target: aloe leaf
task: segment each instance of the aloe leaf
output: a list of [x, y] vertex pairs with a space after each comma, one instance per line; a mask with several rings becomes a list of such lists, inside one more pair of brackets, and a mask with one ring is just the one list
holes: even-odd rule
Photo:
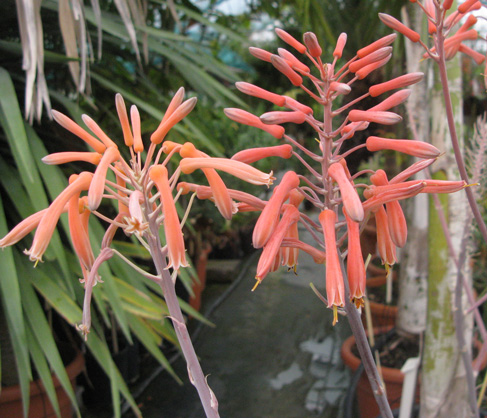
[[144, 346], [151, 354], [174, 378], [178, 383], [182, 384], [181, 379], [177, 376], [169, 362], [166, 358], [162, 353], [157, 345], [154, 340], [147, 326], [142, 319], [134, 315], [130, 315], [129, 317], [132, 329], [139, 340]]
[[29, 282], [25, 281], [21, 281], [22, 298], [24, 302], [23, 307], [32, 333], [36, 340], [35, 343], [38, 343], [43, 355], [49, 362], [50, 367], [56, 375], [60, 382], [79, 414], [76, 398], [62, 360], [43, 311], [38, 298]]
[[27, 341], [31, 356], [37, 372], [51, 404], [55, 412], [59, 416], [60, 414], [60, 410], [55, 388], [53, 382], [52, 376], [47, 363], [40, 346], [29, 328], [27, 328]]
[[[2, 273], [0, 276], [0, 286], [2, 301], [3, 313], [0, 313], [5, 315], [15, 355], [17, 360], [16, 364], [21, 388], [24, 410], [27, 411], [29, 402], [29, 382], [32, 377], [29, 358], [25, 322], [22, 310], [22, 300], [19, 285], [19, 279], [16, 268], [12, 248], [7, 247], [0, 252], [0, 264], [2, 267]], [[3, 236], [7, 233], [7, 229], [2, 202], [0, 198], [0, 235]]]

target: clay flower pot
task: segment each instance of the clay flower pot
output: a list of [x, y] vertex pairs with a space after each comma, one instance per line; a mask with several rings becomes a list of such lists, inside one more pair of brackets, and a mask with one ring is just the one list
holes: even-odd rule
[[[56, 415], [42, 384], [40, 379], [30, 383], [30, 402], [28, 418], [56, 418]], [[22, 395], [20, 385], [3, 387], [0, 396], [0, 414], [2, 417], [15, 418], [23, 418]], [[73, 410], [70, 399], [65, 392], [57, 378], [53, 376], [53, 381], [55, 388], [60, 410], [61, 418], [72, 418], [73, 414]], [[82, 353], [77, 351], [74, 358], [65, 368], [72, 385], [74, 389], [76, 385], [76, 377], [81, 373], [84, 368], [84, 358]]]
[[[378, 416], [380, 412], [366, 374], [362, 373], [356, 389], [356, 393], [360, 414], [360, 418], [374, 418]], [[404, 374], [398, 369], [382, 367], [382, 374], [387, 390], [387, 398], [392, 409], [399, 408], [404, 378]], [[361, 359], [352, 352], [352, 349], [355, 345], [355, 337], [351, 336], [344, 341], [341, 350], [341, 356], [345, 365], [348, 366], [353, 373], [358, 369], [361, 363]], [[375, 330], [374, 334], [378, 334], [380, 330]], [[384, 327], [380, 331], [384, 332]]]

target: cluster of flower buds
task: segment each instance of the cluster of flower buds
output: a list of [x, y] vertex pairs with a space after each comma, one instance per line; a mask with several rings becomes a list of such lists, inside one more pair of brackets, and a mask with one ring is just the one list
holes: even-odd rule
[[[395, 34], [388, 35], [359, 50], [353, 58], [339, 66], [347, 38], [345, 32], [340, 35], [330, 61], [324, 61], [323, 50], [314, 33], [305, 33], [301, 42], [282, 29], [276, 29], [277, 36], [295, 51], [279, 48], [277, 54], [251, 47], [250, 52], [254, 57], [268, 62], [320, 105], [320, 116], [316, 116], [312, 108], [290, 97], [273, 93], [262, 88], [245, 82], [236, 83], [237, 89], [246, 94], [263, 99], [283, 109], [269, 112], [257, 116], [240, 109], [225, 109], [226, 115], [234, 121], [261, 129], [284, 141], [285, 145], [242, 151], [231, 158], [233, 162], [243, 157], [249, 164], [269, 155], [288, 158], [291, 153], [304, 165], [308, 173], [305, 177], [290, 171], [285, 174], [267, 202], [252, 203], [249, 197], [241, 201], [249, 209], [261, 211], [253, 233], [253, 246], [263, 249], [257, 268], [257, 284], [281, 264], [295, 269], [299, 249], [303, 249], [312, 255], [316, 263], [326, 263], [326, 289], [328, 307], [334, 308], [334, 324], [337, 320], [337, 308], [345, 306], [345, 280], [348, 280], [351, 301], [358, 307], [363, 303], [366, 276], [359, 236], [361, 224], [371, 216], [375, 216], [377, 223], [378, 251], [383, 263], [389, 266], [396, 262], [396, 248], [406, 245], [407, 225], [399, 201], [420, 193], [450, 193], [466, 187], [463, 181], [450, 182], [407, 180], [413, 175], [433, 163], [441, 153], [438, 149], [425, 142], [406, 139], [391, 139], [371, 136], [363, 143], [347, 151], [342, 151], [343, 144], [357, 132], [365, 129], [371, 124], [394, 125], [403, 119], [391, 110], [406, 100], [411, 92], [407, 87], [422, 81], [423, 73], [410, 73], [370, 87], [366, 94], [347, 102], [346, 98], [355, 83], [386, 64], [391, 57]], [[354, 184], [356, 178], [371, 171], [350, 174], [345, 157], [364, 146], [370, 151], [395, 150], [420, 159], [390, 181], [383, 170], [377, 170], [370, 178], [372, 185]], [[316, 132], [319, 139], [319, 153], [312, 150], [313, 139], [307, 146], [287, 135], [283, 125], [290, 122], [300, 124], [306, 123]], [[310, 232], [316, 241], [315, 249], [299, 241], [297, 225], [298, 221]], [[319, 222], [314, 221], [298, 209], [305, 198], [319, 210]], [[364, 98], [381, 96], [388, 94], [380, 103], [368, 109], [354, 109]], [[418, 41], [419, 37], [403, 28], [402, 33]], [[357, 191], [357, 187], [364, 187], [363, 202]], [[346, 271], [342, 269], [344, 254], [347, 254]], [[310, 64], [303, 63], [301, 58], [306, 58]]]
[[[477, 22], [477, 17], [470, 13], [478, 10], [482, 7], [482, 3], [477, 0], [467, 0], [460, 4], [455, 11], [449, 13], [453, 4], [452, 0], [437, 1], [435, 0], [422, 0], [424, 1], [411, 0], [411, 2], [416, 3], [423, 11], [428, 21], [428, 32], [434, 41], [431, 47], [422, 42], [420, 34], [410, 28], [392, 16], [383, 13], [379, 13], [379, 17], [383, 23], [392, 29], [397, 31], [407, 37], [412, 42], [421, 44], [425, 50], [424, 58], [431, 58], [438, 61], [438, 48], [440, 44], [443, 47], [446, 59], [452, 59], [459, 51], [471, 57], [478, 65], [485, 61], [485, 55], [478, 52], [466, 45], [464, 41], [474, 41], [478, 39], [478, 33], [473, 27]], [[454, 31], [455, 26], [463, 19], [463, 23], [459, 28]]]

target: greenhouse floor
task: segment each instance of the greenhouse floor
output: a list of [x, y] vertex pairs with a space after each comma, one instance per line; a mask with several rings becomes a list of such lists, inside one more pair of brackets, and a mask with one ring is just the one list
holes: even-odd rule
[[[196, 337], [195, 347], [210, 386], [218, 399], [220, 416], [231, 418], [289, 418], [318, 417], [323, 418], [341, 416], [346, 390], [351, 382], [349, 372], [343, 368], [340, 358], [341, 343], [351, 333], [347, 322], [344, 318], [336, 326], [332, 327], [332, 314], [315, 295], [309, 285], [311, 281], [324, 293], [324, 266], [316, 266], [307, 254], [300, 256], [297, 276], [283, 268], [267, 277], [256, 290], [252, 292], [257, 259], [255, 254], [239, 265], [235, 274], [229, 274], [235, 278], [224, 283], [212, 282], [211, 275], [203, 295], [202, 313], [215, 324], [213, 328], [192, 323]], [[179, 357], [172, 366], [185, 383], [180, 387], [168, 373], [163, 372], [154, 377], [136, 399], [145, 418], [201, 418], [205, 416], [195, 389], [189, 381], [184, 360]], [[89, 418], [106, 418], [102, 409], [82, 415]], [[128, 411], [123, 416], [132, 417], [133, 413]], [[146, 378], [145, 372], [139, 380]]]

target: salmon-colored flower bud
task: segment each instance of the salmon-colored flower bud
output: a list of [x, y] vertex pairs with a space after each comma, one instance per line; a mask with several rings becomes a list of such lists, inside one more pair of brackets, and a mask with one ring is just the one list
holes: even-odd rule
[[470, 14], [462, 25], [458, 30], [456, 33], [457, 34], [464, 32], [465, 32], [470, 28], [476, 24], [478, 20], [473, 14]]
[[346, 177], [350, 180], [351, 180], [351, 174], [348, 168], [348, 166], [345, 158], [341, 158], [338, 162], [343, 168], [345, 172]]
[[[88, 234], [88, 230], [83, 223], [80, 213], [80, 205], [79, 203], [80, 199], [79, 192], [71, 197], [68, 204], [68, 218], [70, 235], [74, 250], [82, 266], [88, 271], [90, 271], [94, 262], [94, 257]], [[89, 211], [82, 209], [82, 212], [87, 212], [89, 215]]]
[[83, 113], [82, 118], [83, 121], [88, 127], [103, 143], [107, 148], [112, 147], [117, 148], [117, 146], [115, 142], [108, 137], [108, 136], [94, 120], [89, 116]]
[[260, 98], [268, 101], [278, 106], [284, 106], [285, 102], [285, 98], [283, 96], [273, 93], [261, 88], [249, 83], [243, 82], [236, 82], [235, 85], [239, 91], [251, 96]]
[[430, 166], [430, 165], [436, 161], [436, 158], [432, 159], [421, 160], [414, 163], [406, 169], [389, 181], [390, 184], [394, 184], [398, 183], [403, 182], [408, 179], [408, 178]]
[[279, 125], [267, 125], [262, 122], [258, 117], [248, 112], [241, 109], [235, 108], [225, 108], [224, 111], [225, 115], [236, 122], [251, 126], [256, 127], [265, 131], [269, 133], [276, 138], [279, 139], [283, 137], [285, 131], [283, 127]]
[[367, 129], [369, 125], [369, 122], [352, 122], [343, 127], [340, 132], [342, 136], [347, 135], [348, 138], [354, 137], [353, 136], [356, 131], [361, 131]]
[[425, 75], [421, 72], [416, 72], [403, 75], [383, 83], [378, 84], [370, 87], [369, 89], [369, 93], [372, 97], [376, 97], [388, 91], [405, 87], [415, 84], [422, 80]]
[[[118, 190], [118, 194], [120, 197], [118, 200], [118, 210], [120, 215], [124, 216], [129, 214], [129, 210], [127, 205], [123, 202], [127, 197], [126, 192], [125, 194], [122, 190]], [[126, 183], [124, 178], [119, 174], [123, 172], [120, 162], [116, 162], [114, 171], [116, 179], [116, 184], [125, 190], [126, 187]]]
[[348, 117], [351, 122], [358, 122], [362, 121], [373, 122], [382, 124], [387, 125], [392, 125], [402, 121], [402, 117], [399, 115], [392, 112], [384, 111], [366, 111], [358, 110], [354, 109], [349, 112]]
[[279, 38], [295, 49], [303, 55], [306, 51], [306, 47], [287, 32], [279, 28], [275, 28], [275, 32]]
[[386, 111], [406, 101], [409, 97], [412, 91], [412, 90], [408, 89], [404, 89], [396, 92], [378, 104], [367, 110], [370, 111]]
[[401, 248], [405, 246], [407, 239], [407, 223], [403, 211], [399, 202], [397, 201], [392, 201], [388, 203], [387, 202], [386, 206], [388, 217], [390, 235], [393, 242], [397, 247]]
[[326, 252], [319, 250], [313, 246], [296, 239], [292, 238], [287, 238], [285, 237], [281, 243], [281, 247], [292, 247], [310, 254], [316, 264], [321, 264], [325, 263], [326, 259]]
[[78, 175], [74, 175], [73, 180], [58, 196], [50, 205], [44, 214], [38, 225], [31, 248], [25, 251], [25, 254], [29, 255], [30, 260], [35, 262], [42, 261], [42, 256], [47, 248], [60, 216], [63, 212], [71, 197], [80, 193], [81, 191], [88, 190], [94, 174], [87, 172], [83, 172]]
[[322, 53], [322, 49], [317, 39], [316, 35], [312, 32], [306, 32], [303, 36], [303, 40], [311, 56], [315, 58], [320, 57]]
[[249, 52], [255, 57], [263, 61], [270, 62], [271, 62], [271, 58], [273, 54], [267, 51], [260, 48], [253, 47], [249, 47]]
[[366, 56], [379, 49], [389, 45], [393, 43], [397, 36], [394, 32], [377, 40], [365, 47], [357, 51], [357, 57], [362, 58]]
[[18, 242], [26, 236], [37, 227], [40, 221], [48, 209], [44, 209], [29, 216], [22, 221], [17, 225], [4, 237], [0, 241], [0, 248], [2, 248], [16, 244]]
[[260, 119], [263, 123], [271, 125], [286, 123], [290, 122], [292, 123], [301, 124], [306, 121], [306, 115], [299, 111], [273, 111], [271, 112], [267, 112], [260, 116]]
[[98, 153], [102, 154], [105, 151], [106, 147], [102, 142], [87, 132], [67, 116], [55, 110], [51, 110], [51, 115], [55, 121], [64, 128], [72, 133], [77, 136], [84, 141]]
[[95, 211], [99, 206], [101, 202], [103, 195], [107, 172], [109, 165], [115, 162], [120, 159], [120, 153], [118, 149], [114, 147], [108, 147], [101, 159], [94, 173], [93, 180], [91, 183], [88, 193], [88, 206], [91, 211]]
[[383, 13], [379, 13], [379, 17], [382, 22], [387, 26], [394, 30], [398, 31], [409, 39], [413, 42], [418, 42], [420, 39], [420, 34], [406, 26], [398, 20], [391, 16], [387, 14]]
[[335, 58], [340, 59], [342, 56], [343, 51], [347, 41], [347, 34], [343, 32], [339, 35], [336, 46], [334, 50], [333, 55]]
[[350, 290], [350, 296], [351, 300], [356, 306], [358, 308], [363, 305], [363, 298], [365, 294], [366, 274], [364, 262], [361, 249], [359, 224], [351, 219], [344, 208], [343, 212], [346, 218], [348, 234], [348, 242], [347, 269], [347, 273]]
[[383, 264], [394, 265], [397, 260], [396, 255], [396, 248], [392, 240], [390, 235], [389, 228], [388, 216], [383, 206], [382, 205], [375, 214], [377, 231], [377, 248]]
[[285, 207], [281, 220], [279, 221], [270, 238], [265, 245], [259, 260], [257, 268], [257, 272], [255, 277], [260, 283], [265, 277], [272, 269], [276, 258], [279, 254], [281, 244], [290, 227], [298, 221], [300, 216], [299, 211], [293, 206], [289, 205]]
[[445, 10], [449, 10], [452, 6], [454, 0], [444, 0], [442, 4], [443, 9]]
[[437, 180], [427, 179], [422, 181], [425, 186], [422, 192], [425, 193], [440, 193], [440, 194], [457, 192], [468, 186], [464, 180], [459, 181]]
[[123, 133], [125, 145], [129, 147], [133, 146], [134, 140], [131, 129], [125, 104], [124, 100], [121, 94], [117, 92], [115, 99], [116, 107]]
[[378, 61], [370, 64], [360, 69], [355, 73], [356, 77], [360, 80], [364, 79], [366, 77], [372, 72], [388, 63], [392, 55], [391, 54], [381, 60]]
[[372, 183], [376, 186], [383, 186], [388, 184], [387, 174], [386, 174], [384, 170], [380, 169], [378, 169], [375, 173], [370, 176], [370, 179]]
[[424, 158], [426, 159], [439, 157], [440, 153], [441, 152], [431, 144], [425, 142], [405, 139], [390, 139], [372, 136], [366, 140], [366, 146], [369, 151], [373, 152], [381, 150], [393, 150], [397, 151], [420, 158]]
[[76, 161], [82, 161], [90, 163], [96, 165], [100, 162], [102, 155], [96, 152], [60, 152], [56, 153], [50, 154], [42, 158], [42, 162], [49, 165], [56, 165], [68, 163]]
[[333, 81], [330, 84], [329, 90], [333, 92], [337, 92], [339, 94], [346, 95], [350, 93], [351, 89], [351, 87], [347, 84]]
[[172, 268], [177, 271], [180, 267], [187, 267], [188, 263], [185, 257], [185, 249], [183, 235], [179, 219], [169, 183], [168, 176], [168, 172], [166, 167], [162, 165], [155, 165], [150, 168], [149, 172], [149, 176], [156, 186], [160, 194], [160, 200], [162, 203], [162, 209], [164, 217], [164, 230], [168, 252], [168, 264], [167, 268]]
[[449, 47], [453, 45], [457, 45], [466, 40], [476, 40], [478, 37], [478, 33], [475, 29], [472, 29], [462, 32], [459, 31], [454, 35], [445, 40], [445, 48]]
[[328, 173], [330, 176], [339, 186], [343, 204], [349, 216], [356, 222], [361, 222], [364, 217], [364, 213], [361, 201], [352, 183], [349, 179], [343, 167], [340, 163], [334, 163], [329, 166]]
[[260, 248], [264, 246], [272, 234], [278, 221], [280, 211], [285, 201], [288, 197], [290, 191], [298, 187], [300, 180], [296, 173], [292, 171], [287, 171], [283, 177], [279, 185], [276, 187], [272, 196], [269, 200], [258, 219], [254, 228], [252, 241], [255, 248]]
[[267, 174], [247, 164], [237, 161], [224, 158], [183, 158], [180, 163], [180, 167], [183, 173], [190, 174], [197, 169], [207, 168], [211, 168], [224, 171], [252, 184], [259, 185], [272, 185], [274, 178], [271, 173]]
[[469, 56], [474, 60], [477, 65], [479, 65], [484, 61], [486, 57], [482, 54], [463, 44], [459, 44], [459, 51]]
[[134, 141], [133, 148], [135, 152], [139, 153], [144, 151], [144, 147], [141, 135], [141, 124], [140, 115], [138, 109], [135, 105], [132, 105], [130, 111], [131, 119], [133, 134]]
[[[203, 173], [207, 179], [213, 194], [214, 201], [217, 208], [225, 219], [230, 220], [234, 213], [234, 205], [227, 188], [225, 184], [214, 168], [202, 168]], [[209, 158], [206, 154], [196, 149], [192, 143], [186, 142], [180, 149], [180, 155], [184, 158]]]
[[389, 46], [378, 49], [371, 53], [360, 59], [349, 64], [349, 70], [353, 73], [355, 73], [362, 68], [368, 65], [372, 64], [381, 60], [389, 56], [392, 52], [392, 47]]
[[278, 48], [278, 52], [279, 56], [280, 56], [287, 61], [290, 66], [295, 70], [300, 71], [298, 72], [310, 73], [310, 71], [309, 67], [304, 64], [291, 53], [285, 49], [283, 48]]
[[313, 110], [309, 107], [288, 96], [283, 96], [285, 99], [285, 106], [290, 109], [294, 110], [299, 111], [308, 115], [312, 115], [313, 114]]
[[289, 203], [297, 208], [298, 208], [304, 199], [304, 195], [297, 190], [299, 189], [294, 189], [290, 191], [289, 196]]
[[396, 200], [401, 200], [413, 197], [422, 191], [423, 191], [426, 185], [423, 181], [419, 181], [415, 182], [400, 183], [392, 185], [390, 184], [386, 186], [372, 187], [371, 189], [364, 191], [364, 196], [367, 200], [363, 204], [364, 211], [376, 211], [383, 205]]
[[324, 209], [319, 216], [319, 221], [323, 229], [326, 251], [326, 290], [328, 301], [328, 307], [333, 307], [334, 311], [334, 315], [333, 326], [338, 322], [337, 309], [338, 306], [343, 307], [345, 298], [345, 291], [343, 279], [337, 248], [335, 228], [336, 220], [336, 216], [335, 212], [329, 209]]
[[[295, 247], [282, 247], [282, 242], [281, 243], [281, 250], [280, 250], [282, 265], [287, 266], [289, 272], [292, 268], [296, 274], [296, 269], [298, 262], [299, 253], [299, 249]], [[299, 240], [298, 224], [294, 222], [294, 224], [290, 226], [286, 234], [285, 233], [285, 238]]]
[[161, 143], [171, 128], [178, 123], [192, 111], [196, 104], [198, 98], [194, 97], [185, 101], [177, 107], [175, 111], [163, 122], [159, 126], [153, 134], [152, 134], [150, 139], [152, 143], [156, 144], [156, 145]]
[[463, 14], [471, 10], [471, 8], [476, 7], [478, 2], [479, 3], [481, 3], [477, 0], [467, 0], [460, 4], [459, 6], [457, 10], [458, 10], [458, 12]]
[[271, 60], [272, 65], [289, 79], [294, 86], [301, 86], [303, 81], [301, 76], [295, 71], [291, 67], [286, 60], [276, 55], [272, 55]]
[[245, 163], [250, 164], [259, 160], [266, 158], [275, 156], [283, 158], [288, 159], [292, 156], [292, 146], [288, 144], [283, 144], [283, 145], [268, 147], [264, 147], [248, 149], [239, 152], [233, 155], [231, 159]]

